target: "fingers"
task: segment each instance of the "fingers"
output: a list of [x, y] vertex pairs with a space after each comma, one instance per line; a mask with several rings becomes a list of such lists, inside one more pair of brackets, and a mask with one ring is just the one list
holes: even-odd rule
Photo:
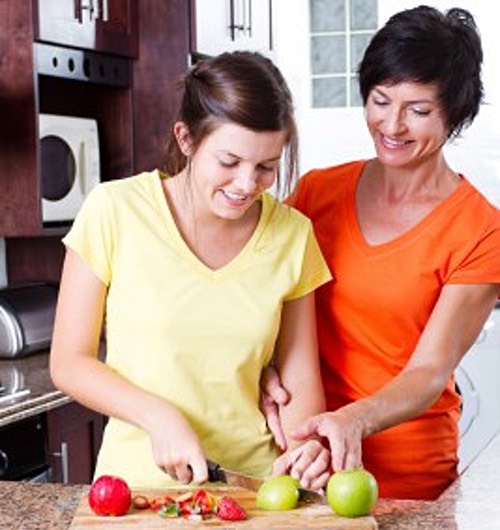
[[290, 452], [284, 453], [274, 461], [272, 469], [272, 476], [283, 475], [288, 474], [290, 468], [292, 464], [290, 457]]
[[362, 442], [361, 427], [358, 420], [352, 415], [345, 413], [333, 412], [318, 414], [307, 421], [292, 434], [293, 438], [303, 440], [314, 435], [329, 439], [328, 440], [331, 452], [331, 463], [334, 470], [350, 469], [362, 465]]
[[288, 474], [299, 480], [302, 487], [308, 489], [320, 489], [325, 486], [330, 475], [330, 460], [329, 451], [317, 440], [311, 440], [294, 449], [286, 452], [277, 459], [273, 466], [273, 475]]
[[279, 414], [279, 409], [275, 402], [268, 402], [266, 403], [262, 402], [261, 408], [266, 418], [267, 424], [270, 431], [274, 438], [276, 444], [281, 451], [285, 451], [287, 447], [287, 444], [282, 427]]
[[267, 395], [269, 399], [280, 405], [286, 405], [290, 398], [289, 394], [281, 384], [281, 380], [277, 371], [274, 367], [269, 366], [264, 369], [261, 378], [261, 392], [265, 395]]
[[326, 483], [330, 474], [330, 454], [328, 450], [322, 446], [320, 442], [316, 440], [311, 440], [297, 449], [302, 449], [293, 460], [290, 473], [293, 477], [299, 480], [302, 487], [308, 489], [315, 489], [322, 488]]

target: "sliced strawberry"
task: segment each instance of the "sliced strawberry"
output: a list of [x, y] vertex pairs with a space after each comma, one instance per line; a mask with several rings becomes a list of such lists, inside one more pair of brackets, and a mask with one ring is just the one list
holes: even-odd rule
[[149, 501], [149, 505], [152, 510], [157, 511], [164, 506], [174, 502], [176, 501], [170, 496], [168, 495], [164, 495], [162, 496], [156, 497], [152, 499]]
[[219, 519], [223, 520], [234, 521], [243, 520], [247, 518], [247, 515], [245, 511], [237, 502], [233, 497], [226, 496], [219, 499], [217, 503], [216, 514]]
[[193, 496], [193, 505], [199, 509], [199, 513], [203, 515], [207, 515], [213, 513], [216, 504], [214, 496], [210, 494], [204, 490], [197, 490]]

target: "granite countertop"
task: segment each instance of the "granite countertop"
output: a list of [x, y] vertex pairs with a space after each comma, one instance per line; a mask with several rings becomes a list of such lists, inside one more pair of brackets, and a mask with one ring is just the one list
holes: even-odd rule
[[[500, 433], [453, 485], [436, 501], [400, 501], [383, 499], [378, 502], [374, 514], [380, 530], [484, 530], [500, 528], [500, 486], [498, 478], [500, 471]], [[67, 530], [70, 526], [73, 515], [82, 496], [89, 486], [79, 485], [47, 484], [34, 484], [14, 482], [0, 482], [0, 528], [12, 530], [31, 530], [38, 529]], [[105, 528], [107, 520], [103, 518], [101, 527]]]
[[46, 411], [70, 402], [70, 398], [55, 388], [50, 377], [48, 365], [48, 352], [41, 352], [30, 356], [13, 360], [7, 359], [0, 359], [0, 382], [4, 387], [19, 393], [18, 397], [0, 397], [0, 427], [10, 424], [14, 422]]

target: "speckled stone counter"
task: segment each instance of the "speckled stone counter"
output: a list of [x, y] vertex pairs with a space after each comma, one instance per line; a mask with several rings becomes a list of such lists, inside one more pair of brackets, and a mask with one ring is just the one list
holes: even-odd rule
[[50, 378], [48, 366], [48, 353], [42, 352], [28, 357], [12, 360], [0, 359], [0, 382], [3, 386], [12, 391], [28, 391], [27, 394], [12, 398], [0, 398], [0, 427], [4, 426], [29, 416], [41, 413], [69, 402], [71, 399], [55, 388]]
[[[435, 502], [380, 500], [374, 513], [380, 530], [500, 530], [500, 433], [453, 485]], [[0, 482], [0, 529], [5, 530], [67, 530], [70, 526], [73, 515], [83, 493], [88, 490], [88, 486], [53, 484], [32, 484], [8, 482]], [[106, 529], [106, 519], [103, 518], [101, 527]], [[165, 520], [165, 529], [169, 526]]]

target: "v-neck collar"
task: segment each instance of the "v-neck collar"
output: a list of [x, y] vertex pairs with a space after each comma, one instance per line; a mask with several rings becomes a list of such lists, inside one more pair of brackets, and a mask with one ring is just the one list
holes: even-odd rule
[[216, 269], [212, 269], [200, 260], [188, 245], [182, 236], [179, 230], [163, 190], [162, 180], [169, 177], [157, 170], [151, 174], [154, 178], [153, 183], [155, 199], [162, 216], [165, 221], [165, 227], [169, 234], [169, 240], [174, 242], [176, 250], [189, 265], [201, 275], [212, 280], [219, 280], [231, 275], [240, 269], [243, 262], [255, 251], [264, 230], [267, 224], [272, 210], [271, 197], [266, 193], [261, 194], [260, 200], [262, 205], [259, 219], [256, 227], [252, 235], [242, 249], [227, 263], [221, 267]]
[[408, 244], [423, 233], [429, 225], [430, 226], [446, 215], [450, 207], [464, 199], [470, 189], [468, 182], [461, 174], [461, 179], [455, 190], [447, 197], [443, 200], [418, 222], [406, 231], [389, 241], [379, 244], [371, 245], [367, 241], [362, 233], [357, 211], [356, 196], [358, 184], [365, 166], [368, 160], [364, 160], [359, 162], [355, 172], [352, 173], [346, 189], [347, 195], [345, 203], [347, 219], [347, 224], [352, 238], [356, 244], [365, 254], [375, 255], [393, 251]]

